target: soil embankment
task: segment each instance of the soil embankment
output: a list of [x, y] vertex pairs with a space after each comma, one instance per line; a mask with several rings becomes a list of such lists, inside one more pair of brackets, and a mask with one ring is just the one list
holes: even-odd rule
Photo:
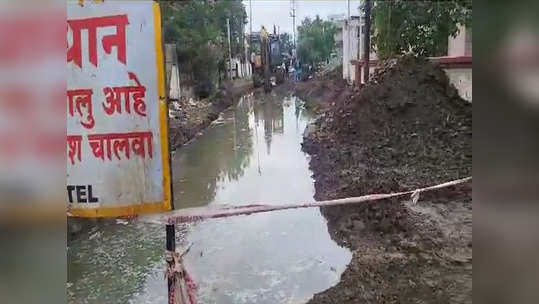
[[241, 79], [234, 82], [226, 82], [221, 90], [210, 98], [199, 101], [187, 100], [181, 100], [172, 102], [169, 107], [169, 143], [171, 152], [175, 150], [195, 137], [200, 132], [209, 126], [214, 120], [218, 118], [221, 112], [232, 105], [242, 96], [253, 90], [252, 81], [245, 79]]
[[[316, 80], [296, 85], [296, 94], [317, 109], [321, 115], [305, 135], [303, 149], [311, 155], [311, 168], [314, 172], [316, 199], [321, 200], [413, 189], [472, 175], [472, 105], [460, 98], [441, 68], [425, 60], [412, 57], [402, 57], [382, 64], [371, 80], [370, 84], [360, 89], [352, 89], [339, 80]], [[349, 247], [353, 252], [353, 257], [347, 270], [343, 273], [341, 282], [332, 288], [315, 296], [309, 303], [472, 303], [472, 209], [471, 184], [423, 194], [415, 205], [409, 200], [387, 200], [354, 207], [326, 207], [321, 210], [327, 219], [330, 233], [339, 244]]]

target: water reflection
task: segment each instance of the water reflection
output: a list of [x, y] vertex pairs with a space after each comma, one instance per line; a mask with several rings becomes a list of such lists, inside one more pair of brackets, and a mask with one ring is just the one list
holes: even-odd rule
[[252, 150], [252, 144], [251, 140], [252, 134], [248, 119], [249, 107], [239, 106], [234, 109], [226, 111], [212, 127], [205, 131], [204, 135], [197, 138], [196, 143], [184, 147], [173, 158], [173, 174], [174, 203], [177, 208], [181, 208], [204, 205], [213, 200], [217, 190], [217, 183], [229, 180], [236, 180], [244, 174], [244, 169], [250, 165]]
[[[225, 112], [216, 123], [192, 144], [181, 149], [175, 156], [173, 161], [175, 204], [176, 208], [183, 208], [197, 206], [202, 206], [214, 201], [219, 186], [223, 188], [232, 181], [236, 181], [244, 175], [246, 168], [251, 167], [251, 163], [255, 161], [258, 175], [262, 175], [261, 153], [271, 157], [272, 139], [277, 136], [282, 138], [285, 130], [285, 108], [288, 115], [287, 119], [290, 124], [290, 131], [295, 133], [292, 140], [281, 141], [281, 154], [270, 160], [276, 161], [280, 158], [290, 158], [288, 154], [289, 149], [298, 150], [301, 138], [296, 137], [301, 135], [299, 121], [303, 120], [302, 129], [311, 118], [309, 114], [302, 110], [302, 102], [291, 96], [281, 96], [277, 94], [257, 95], [251, 94], [242, 98], [236, 107]], [[297, 157], [305, 159], [305, 155], [301, 153]], [[262, 139], [266, 146], [260, 146]], [[297, 168], [293, 165], [291, 169]]]
[[[178, 227], [179, 246], [192, 243], [191, 251], [186, 257], [186, 264], [199, 286], [200, 303], [303, 303], [315, 293], [327, 289], [337, 282], [351, 256], [349, 252], [333, 243], [327, 231], [327, 224], [318, 209], [294, 210], [209, 221]], [[301, 151], [302, 133], [312, 116], [303, 110], [301, 101], [290, 95], [247, 95], [233, 108], [225, 112], [216, 123], [195, 141], [179, 150], [172, 158], [174, 201], [176, 208], [221, 204], [247, 204], [262, 202], [276, 204], [313, 201], [314, 188], [306, 155]], [[164, 230], [162, 226], [154, 226], [141, 223], [110, 222], [97, 225], [95, 229], [71, 244], [68, 253], [69, 303], [166, 303], [166, 285], [164, 279]]]
[[[123, 222], [119, 224], [114, 221], [99, 221], [94, 228], [71, 242], [67, 252], [68, 270], [68, 281], [67, 296], [69, 303], [125, 303], [143, 288], [148, 274], [152, 272], [154, 265], [163, 262], [163, 245], [164, 231], [162, 227], [157, 226]], [[166, 294], [163, 295], [166, 301]]]
[[[323, 290], [336, 283], [350, 257], [349, 252], [337, 246], [329, 237], [326, 221], [317, 209], [300, 211], [296, 210], [234, 218], [206, 221], [190, 227], [185, 242], [193, 244], [192, 251], [186, 256], [186, 261], [200, 287], [199, 293], [202, 303], [303, 303], [315, 293]], [[246, 96], [235, 109], [225, 114], [216, 129], [232, 128], [227, 139], [219, 138], [219, 133], [214, 128], [203, 135], [204, 139], [193, 143], [193, 147], [180, 151], [173, 163], [175, 170], [186, 170], [189, 174], [182, 174], [182, 181], [178, 183], [174, 193], [181, 192], [176, 198], [176, 206], [199, 206], [211, 204], [231, 204], [236, 205], [263, 202], [275, 204], [313, 200], [314, 188], [306, 156], [301, 150], [302, 134], [311, 117], [303, 108], [301, 101], [292, 96], [270, 94]], [[226, 149], [218, 148], [222, 153], [209, 152], [214, 157], [228, 160], [211, 169], [222, 172], [209, 175], [196, 164], [188, 163], [182, 153], [193, 153], [211, 150], [209, 143], [220, 142], [231, 148]], [[213, 185], [210, 198], [197, 193], [201, 187], [192, 187], [190, 179]], [[227, 166], [241, 164], [240, 169], [232, 174]]]

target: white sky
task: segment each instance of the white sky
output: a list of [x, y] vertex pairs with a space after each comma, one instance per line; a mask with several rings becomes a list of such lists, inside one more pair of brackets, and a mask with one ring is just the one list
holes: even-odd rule
[[[262, 24], [271, 32], [274, 24], [280, 27], [280, 32], [288, 32], [292, 34], [293, 24], [290, 16], [291, 8], [291, 0], [251, 0], [252, 5], [253, 21], [252, 27], [253, 31], [259, 31]], [[300, 25], [302, 20], [306, 17], [314, 18], [318, 14], [321, 18], [326, 19], [328, 15], [337, 14], [343, 14], [347, 17], [348, 7], [348, 0], [300, 0], [296, 2], [296, 26]], [[359, 14], [358, 8], [361, 0], [350, 0], [350, 14], [353, 16]], [[248, 22], [250, 22], [250, 17], [249, 0], [243, 0], [248, 17]], [[249, 23], [245, 25], [248, 32], [249, 30]]]

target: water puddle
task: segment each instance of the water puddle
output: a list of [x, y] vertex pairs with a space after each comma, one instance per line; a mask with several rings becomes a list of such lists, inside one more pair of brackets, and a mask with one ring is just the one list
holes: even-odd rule
[[[193, 245], [185, 260], [187, 267], [198, 284], [199, 303], [305, 303], [313, 294], [324, 290], [337, 283], [351, 257], [350, 252], [334, 243], [328, 234], [326, 221], [317, 209], [284, 211], [213, 220], [178, 227], [178, 246]], [[172, 160], [174, 200], [176, 208], [182, 208], [224, 204], [241, 205], [261, 202], [272, 204], [313, 201], [314, 188], [307, 157], [301, 150], [303, 131], [312, 118], [303, 108], [300, 100], [292, 96], [273, 93], [269, 95], [249, 95], [243, 98], [237, 106], [225, 112], [218, 121], [193, 142], [176, 153]], [[99, 224], [88, 236], [83, 236], [70, 245], [69, 253], [68, 296], [72, 303], [102, 303], [119, 302], [142, 303], [166, 303], [166, 283], [164, 279], [164, 227], [138, 223], [120, 223]]]

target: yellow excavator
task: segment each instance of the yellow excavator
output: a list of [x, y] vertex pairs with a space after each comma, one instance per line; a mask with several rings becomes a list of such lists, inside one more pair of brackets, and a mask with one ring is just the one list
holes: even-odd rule
[[267, 32], [263, 25], [260, 34], [251, 36], [251, 49], [254, 55], [252, 56], [253, 74], [253, 86], [258, 87], [264, 85], [264, 90], [267, 92], [271, 91], [273, 84], [279, 84], [284, 82], [285, 74], [283, 66], [282, 68], [283, 62], [281, 51], [281, 41], [275, 29], [273, 35]]

